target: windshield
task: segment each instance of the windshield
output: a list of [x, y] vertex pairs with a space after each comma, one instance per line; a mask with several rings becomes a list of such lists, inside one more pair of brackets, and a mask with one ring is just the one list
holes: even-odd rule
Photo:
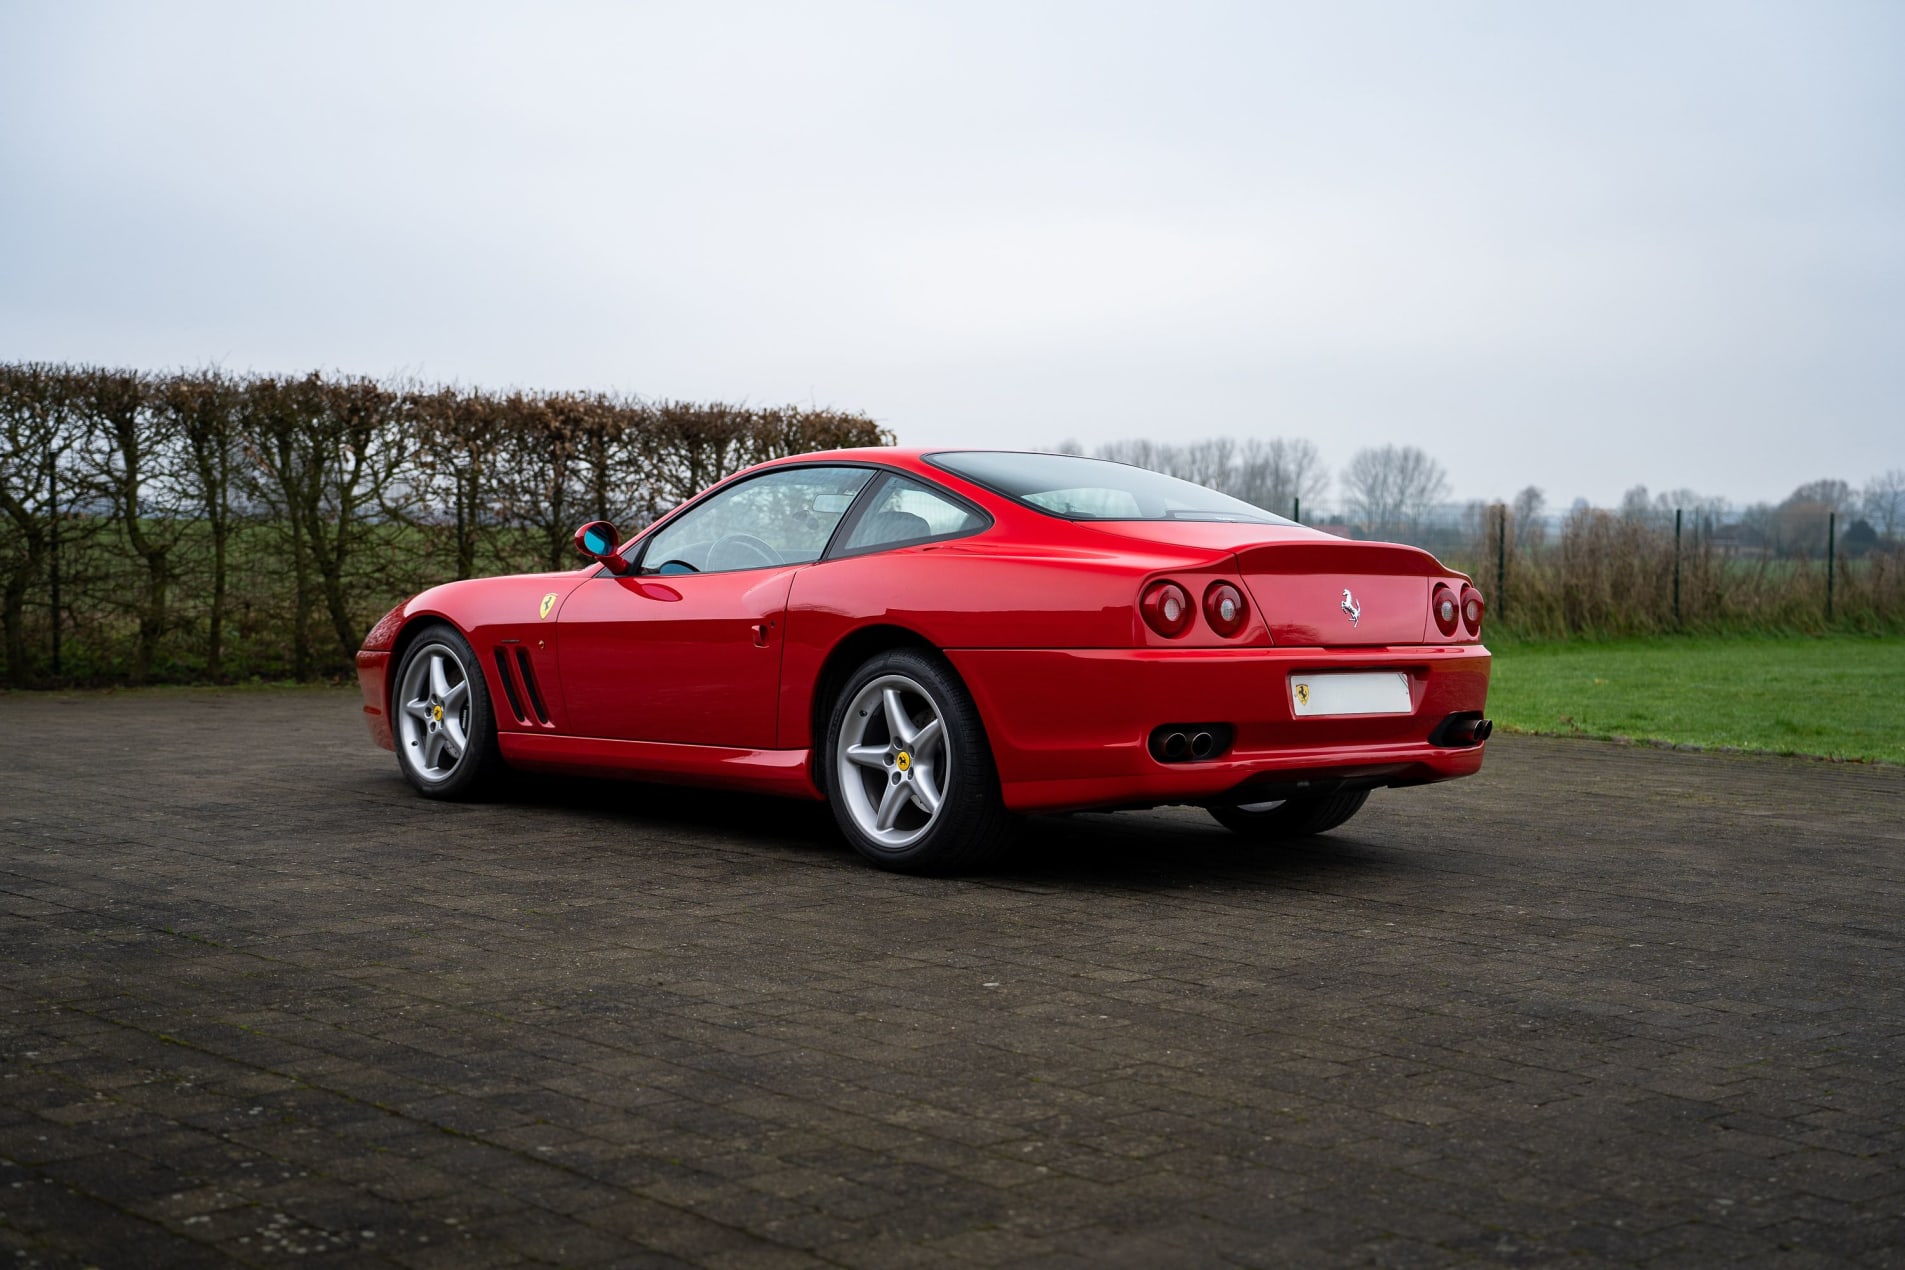
[[930, 463], [1042, 512], [1069, 519], [1092, 521], [1151, 521], [1174, 520], [1291, 524], [1285, 518], [1201, 485], [1121, 463], [1067, 455], [986, 451], [942, 452], [926, 456]]

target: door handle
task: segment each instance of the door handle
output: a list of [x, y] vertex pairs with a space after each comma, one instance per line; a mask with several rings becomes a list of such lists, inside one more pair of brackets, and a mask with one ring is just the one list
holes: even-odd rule
[[768, 646], [769, 622], [758, 622], [753, 625], [754, 641], [756, 647], [764, 648]]

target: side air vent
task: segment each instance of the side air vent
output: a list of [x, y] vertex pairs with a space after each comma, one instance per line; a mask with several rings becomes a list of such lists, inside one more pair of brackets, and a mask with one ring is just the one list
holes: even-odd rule
[[500, 679], [511, 710], [518, 722], [528, 724], [529, 718], [525, 711], [515, 677], [504, 649], [500, 646], [494, 649], [494, 655]]
[[519, 646], [515, 652], [523, 683], [537, 722], [545, 726], [550, 725], [551, 721], [539, 689], [531, 661], [527, 651]]

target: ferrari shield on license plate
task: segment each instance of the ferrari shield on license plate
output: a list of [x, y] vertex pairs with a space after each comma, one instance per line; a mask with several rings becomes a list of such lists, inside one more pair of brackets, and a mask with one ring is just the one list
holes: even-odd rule
[[1408, 674], [1401, 672], [1295, 674], [1290, 679], [1293, 709], [1296, 716], [1330, 716], [1408, 713], [1412, 710]]

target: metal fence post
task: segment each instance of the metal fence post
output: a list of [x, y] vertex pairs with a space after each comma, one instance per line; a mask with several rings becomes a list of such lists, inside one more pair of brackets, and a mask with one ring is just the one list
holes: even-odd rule
[[1300, 523], [1300, 497], [1293, 497], [1293, 509], [1291, 519], [1295, 522]]
[[1681, 627], [1681, 564], [1682, 510], [1677, 508], [1675, 514], [1673, 577], [1673, 618], [1676, 629]]
[[1828, 564], [1826, 598], [1826, 618], [1828, 625], [1833, 621], [1836, 544], [1836, 512], [1829, 512], [1828, 527]]
[[1496, 593], [1494, 603], [1498, 618], [1505, 610], [1505, 556], [1507, 507], [1503, 503], [1498, 510], [1498, 548]]

